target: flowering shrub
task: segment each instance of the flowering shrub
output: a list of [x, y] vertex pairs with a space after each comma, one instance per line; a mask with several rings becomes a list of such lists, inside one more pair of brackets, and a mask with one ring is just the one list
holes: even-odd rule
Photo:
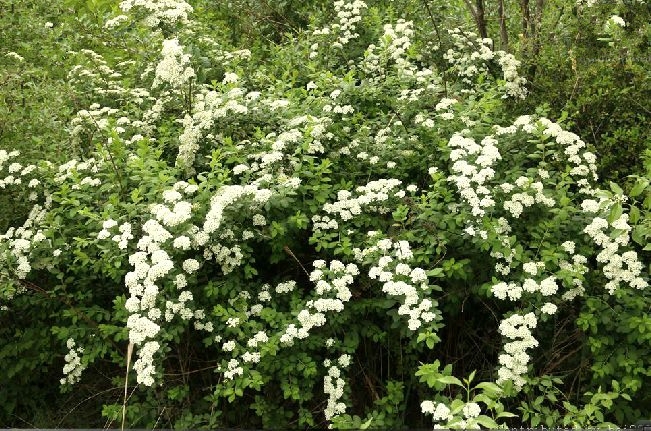
[[[62, 302], [50, 331], [66, 346], [61, 390], [72, 390], [89, 372], [108, 375], [107, 387], [125, 383], [133, 389], [127, 400], [106, 400], [101, 411], [109, 422], [120, 420], [124, 403], [129, 426], [156, 426], [161, 418], [173, 427], [286, 426], [360, 427], [434, 424], [447, 428], [493, 427], [546, 422], [547, 426], [600, 425], [633, 417], [630, 396], [643, 388], [616, 370], [585, 369], [581, 353], [586, 347], [575, 326], [602, 334], [591, 314], [598, 303], [642, 296], [649, 276], [630, 237], [641, 217], [631, 218], [628, 199], [614, 183], [609, 191], [599, 188], [595, 156], [581, 138], [541, 115], [508, 116], [504, 101], [525, 99], [527, 92], [514, 55], [490, 49], [490, 41], [457, 29], [449, 32], [455, 45], [442, 56], [449, 66], [443, 70], [425, 64], [411, 22], [403, 20], [373, 28], [375, 12], [360, 0], [334, 2], [335, 21], [318, 26], [275, 48], [270, 62], [252, 63], [250, 52], [227, 48], [211, 37], [185, 1], [122, 1], [120, 14], [107, 22], [107, 29], [148, 35], [142, 58], [127, 60], [128, 52], [108, 58], [92, 50], [80, 51], [87, 63], [73, 67], [68, 79], [95, 99], [70, 122], [70, 138], [77, 156], [60, 165], [46, 160], [24, 165], [17, 151], [0, 150], [1, 186], [34, 205], [25, 220], [0, 235], [0, 295], [2, 319], [41, 306], [36, 295]], [[487, 331], [482, 346], [463, 347], [464, 356], [481, 349], [481, 358], [468, 360], [453, 376], [449, 346], [460, 323], [472, 331]], [[587, 398], [560, 401], [554, 393], [557, 385]], [[131, 367], [126, 358], [127, 345], [135, 346], [136, 358]], [[366, 46], [361, 28], [376, 38]], [[629, 341], [647, 352], [644, 338]], [[571, 378], [588, 373], [577, 389]]]

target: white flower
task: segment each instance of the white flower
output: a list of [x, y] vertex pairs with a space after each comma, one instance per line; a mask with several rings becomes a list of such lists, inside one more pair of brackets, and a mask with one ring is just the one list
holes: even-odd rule
[[538, 269], [537, 264], [533, 262], [528, 262], [523, 264], [523, 271], [529, 274], [533, 275], [537, 275]]
[[111, 219], [107, 219], [109, 220], [104, 221], [102, 226], [104, 230], [108, 230], [118, 225], [118, 224], [115, 220]]
[[264, 226], [267, 224], [264, 216], [260, 214], [255, 214], [252, 219], [253, 225], [256, 226]]
[[478, 417], [481, 413], [481, 409], [480, 407], [477, 403], [471, 402], [464, 405], [463, 410], [464, 417], [468, 419]]
[[558, 286], [556, 282], [555, 277], [551, 276], [540, 282], [540, 291], [543, 295], [548, 296], [552, 295], [556, 293], [558, 289]]
[[618, 15], [614, 15], [610, 17], [608, 21], [610, 23], [612, 23], [621, 27], [625, 27], [626, 26], [626, 22], [619, 16]]
[[428, 400], [421, 402], [421, 409], [422, 413], [427, 414], [433, 414], [435, 410], [435, 405], [432, 401]]
[[226, 72], [225, 74], [222, 82], [225, 84], [232, 83], [237, 83], [239, 79], [238, 75], [234, 73], [230, 72]]
[[446, 420], [451, 419], [452, 415], [450, 410], [446, 405], [442, 403], [438, 403], [433, 413], [433, 419], [437, 421], [442, 420]]
[[183, 262], [182, 266], [184, 271], [190, 274], [198, 270], [200, 265], [198, 261], [194, 259], [188, 259]]
[[185, 236], [180, 236], [176, 238], [175, 239], [173, 243], [173, 247], [176, 248], [184, 250], [188, 250], [191, 246], [191, 241], [189, 237]]
[[540, 309], [542, 313], [551, 315], [555, 314], [557, 310], [557, 306], [555, 304], [547, 302]]

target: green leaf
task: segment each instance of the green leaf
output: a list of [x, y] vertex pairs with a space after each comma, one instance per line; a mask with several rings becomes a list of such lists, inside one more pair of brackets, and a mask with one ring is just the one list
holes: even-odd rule
[[462, 387], [463, 385], [461, 381], [457, 378], [453, 376], [441, 376], [436, 379], [438, 382], [449, 385], [456, 385]]
[[498, 424], [491, 418], [485, 415], [481, 415], [476, 418], [475, 419], [478, 424], [481, 425], [486, 428], [491, 429], [496, 429], [498, 428]]
[[358, 427], [363, 430], [368, 428], [371, 424], [373, 420], [373, 417], [372, 417]]
[[649, 180], [645, 178], [640, 178], [636, 183], [631, 190], [629, 194], [630, 197], [635, 197], [640, 195], [646, 188], [649, 184]]
[[437, 277], [443, 277], [444, 275], [444, 273], [443, 268], [439, 268], [434, 268], [430, 270], [426, 271], [426, 273], [428, 276]]
[[619, 195], [623, 195], [624, 193], [620, 186], [613, 182], [611, 182], [609, 183], [611, 191], [616, 194]]

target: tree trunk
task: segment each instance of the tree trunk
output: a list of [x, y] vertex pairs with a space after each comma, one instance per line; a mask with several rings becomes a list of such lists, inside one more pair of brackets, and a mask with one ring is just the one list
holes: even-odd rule
[[520, 0], [520, 4], [522, 16], [522, 33], [525, 39], [527, 38], [529, 29], [530, 21], [529, 0]]
[[544, 4], [544, 0], [536, 0], [536, 6], [534, 14], [534, 21], [531, 25], [531, 41], [532, 47], [530, 59], [531, 63], [531, 66], [529, 70], [529, 78], [531, 82], [534, 78], [537, 71], [537, 63], [541, 45], [541, 35], [542, 37], [541, 28]]
[[500, 46], [503, 51], [508, 51], [508, 34], [506, 24], [506, 20], [504, 8], [504, 0], [498, 0], [498, 10], [500, 30], [500, 42], [501, 42]]
[[476, 0], [476, 21], [480, 37], [482, 38], [486, 38], [488, 37], [486, 21], [485, 22], [485, 17], [484, 0]]

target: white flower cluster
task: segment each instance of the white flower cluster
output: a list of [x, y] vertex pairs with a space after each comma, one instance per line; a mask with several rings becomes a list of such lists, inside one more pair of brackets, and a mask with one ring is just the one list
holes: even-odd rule
[[[14, 185], [18, 186], [26, 183], [29, 189], [35, 189], [42, 183], [36, 178], [29, 178], [30, 174], [37, 172], [37, 166], [32, 164], [24, 166], [20, 162], [15, 162], [7, 164], [10, 160], [20, 155], [20, 152], [16, 150], [9, 152], [5, 150], [0, 150], [0, 174], [7, 167], [7, 174], [3, 179], [1, 174], [0, 177], [0, 189], [4, 189], [8, 186]], [[38, 197], [38, 193], [35, 191], [29, 194], [28, 200], [35, 201]]]
[[[207, 236], [218, 230], [221, 226], [224, 215], [224, 211], [231, 205], [240, 199], [247, 196], [252, 198], [249, 206], [252, 211], [255, 211], [264, 205], [272, 197], [273, 193], [270, 189], [259, 188], [255, 185], [226, 185], [221, 187], [211, 199], [210, 208], [205, 218], [202, 233], [207, 241]], [[258, 225], [264, 225], [260, 221], [258, 216], [256, 219]], [[205, 245], [202, 240], [198, 245]]]
[[76, 347], [76, 343], [73, 338], [69, 338], [66, 344], [69, 351], [64, 357], [65, 363], [63, 370], [64, 377], [60, 381], [60, 385], [70, 384], [74, 384], [80, 381], [82, 372], [87, 366], [81, 362], [81, 358], [79, 355], [84, 351], [83, 347]]
[[[57, 184], [61, 184], [68, 180], [73, 180], [72, 189], [79, 188], [79, 183], [75, 182], [82, 172], [89, 172], [94, 174], [98, 172], [103, 163], [104, 162], [98, 161], [94, 158], [89, 158], [88, 160], [81, 162], [75, 159], [72, 159], [58, 167], [58, 171], [54, 179]], [[81, 182], [88, 182], [87, 177]], [[91, 179], [90, 186], [94, 183]]]
[[[135, 101], [131, 96], [136, 94], [139, 89], [135, 88], [125, 88], [123, 85], [123, 74], [119, 72], [131, 64], [128, 61], [119, 63], [113, 68], [109, 64], [101, 55], [90, 49], [82, 49], [80, 52], [90, 64], [86, 66], [79, 64], [75, 65], [68, 74], [68, 78], [71, 84], [79, 88], [87, 88], [95, 94], [102, 96], [109, 96], [113, 99], [122, 98], [128, 98]], [[107, 118], [100, 118], [96, 112], [93, 118], [86, 118], [87, 126], [97, 127], [102, 130], [108, 125]], [[91, 113], [98, 110], [99, 105], [95, 103], [88, 107]], [[117, 112], [117, 109], [111, 108], [111, 113]], [[95, 125], [91, 124], [94, 120], [98, 123]], [[73, 126], [76, 124], [73, 119]]]
[[448, 146], [451, 150], [450, 159], [453, 163], [451, 170], [454, 174], [449, 177], [449, 181], [454, 183], [462, 198], [471, 207], [471, 214], [475, 217], [485, 216], [486, 211], [494, 207], [495, 203], [490, 189], [486, 186], [487, 182], [494, 178], [495, 172], [492, 166], [502, 157], [496, 145], [497, 141], [491, 136], [484, 137], [479, 145], [474, 139], [465, 137], [456, 132], [448, 141]]
[[465, 429], [479, 429], [480, 427], [476, 420], [481, 413], [481, 407], [475, 402], [462, 403], [455, 406], [456, 400], [452, 405], [453, 409], [442, 403], [438, 403], [428, 400], [421, 402], [421, 410], [424, 414], [428, 414], [432, 415], [434, 421], [439, 422], [433, 427], [436, 429], [444, 428]]
[[[46, 215], [50, 202], [49, 198], [45, 207], [38, 204], [34, 205], [22, 226], [17, 228], [11, 227], [4, 234], [0, 235], [0, 246], [4, 246], [5, 250], [5, 254], [0, 254], [0, 263], [11, 262], [15, 264], [15, 276], [20, 280], [24, 280], [33, 269], [30, 257], [33, 246], [45, 240], [46, 238], [42, 230], [38, 228], [40, 223]], [[25, 288], [19, 288], [16, 293], [22, 293]]]
[[[126, 301], [125, 307], [130, 314], [127, 321], [130, 341], [137, 345], [144, 345], [139, 352], [138, 368], [134, 367], [138, 374], [138, 382], [149, 385], [153, 384], [153, 351], [158, 344], [148, 340], [154, 339], [161, 329], [159, 323], [163, 316], [161, 309], [157, 307], [159, 288], [157, 284], [166, 276], [173, 276], [173, 281], [178, 289], [182, 289], [188, 284], [184, 273], [171, 273], [175, 267], [171, 257], [161, 246], [173, 238], [172, 246], [177, 248], [190, 247], [188, 235], [181, 235], [175, 238], [167, 228], [174, 228], [189, 220], [191, 216], [191, 204], [183, 199], [183, 194], [190, 195], [196, 192], [197, 186], [181, 181], [175, 184], [173, 188], [162, 193], [163, 199], [167, 204], [155, 204], [149, 210], [155, 218], [147, 220], [142, 227], [143, 234], [137, 244], [138, 251], [129, 256], [129, 262], [133, 269], [125, 275], [125, 284], [131, 296]], [[167, 299], [164, 317], [169, 323], [177, 313], [184, 321], [194, 317], [199, 320], [204, 315], [202, 310], [194, 311], [185, 305], [192, 300], [192, 292], [182, 290], [176, 303]], [[196, 272], [201, 264], [193, 259], [186, 259], [181, 266], [187, 275]], [[109, 220], [103, 223], [102, 237], [107, 237], [103, 232], [116, 226], [117, 222]], [[113, 239], [123, 240], [129, 230], [123, 224], [120, 229], [123, 235]], [[200, 322], [199, 328], [210, 332], [212, 324]], [[199, 229], [192, 226], [190, 230], [195, 233]]]
[[515, 180], [515, 186], [509, 183], [504, 183], [500, 185], [501, 189], [507, 194], [512, 192], [517, 187], [522, 191], [517, 193], [513, 193], [509, 199], [505, 199], [503, 205], [504, 209], [508, 211], [513, 218], [519, 218], [525, 207], [530, 207], [537, 203], [550, 207], [555, 206], [555, 199], [546, 196], [543, 192], [544, 186], [542, 182], [534, 181], [526, 177], [522, 176]]
[[127, 21], [128, 21], [129, 17], [121, 14], [121, 15], [114, 16], [116, 17], [110, 19], [105, 22], [104, 27], [107, 29], [114, 29], [118, 27], [123, 23]]
[[24, 61], [24, 57], [21, 56], [15, 52], [11, 51], [5, 54], [6, 57], [11, 58], [19, 62], [23, 62]]
[[244, 371], [243, 367], [240, 364], [239, 360], [235, 359], [232, 359], [228, 362], [227, 369], [224, 373], [225, 380], [232, 380], [235, 376], [239, 375], [239, 376], [243, 375]]
[[577, 297], [582, 295], [585, 291], [583, 284], [583, 280], [584, 276], [588, 271], [587, 263], [588, 261], [586, 257], [580, 254], [574, 254], [575, 249], [575, 245], [573, 241], [566, 241], [561, 246], [568, 254], [572, 255], [571, 262], [563, 259], [559, 261], [559, 268], [563, 271], [568, 272], [572, 280], [572, 285], [562, 296], [563, 300], [570, 301]]
[[507, 283], [505, 282], [500, 282], [492, 286], [491, 290], [494, 296], [500, 299], [504, 300], [508, 297], [509, 300], [514, 301], [520, 299], [523, 292], [533, 293], [538, 292], [544, 296], [550, 296], [554, 294], [558, 291], [558, 285], [554, 276], [550, 276], [537, 283], [534, 279], [530, 278], [525, 279], [522, 285], [514, 282]]
[[[400, 19], [394, 26], [388, 24], [384, 26], [384, 33], [380, 38], [377, 45], [371, 44], [365, 51], [361, 66], [369, 85], [373, 86], [385, 81], [389, 66], [395, 68], [398, 74], [405, 83], [397, 99], [400, 101], [417, 102], [422, 99], [424, 94], [427, 90], [436, 91], [440, 90], [441, 77], [428, 68], [420, 69], [410, 61], [407, 54], [411, 44], [411, 38], [414, 34], [412, 22]], [[433, 127], [432, 121], [419, 114], [419, 123], [423, 123], [427, 127]], [[402, 126], [401, 122], [396, 121], [395, 126]], [[383, 143], [376, 140], [377, 145]]]
[[504, 84], [503, 89], [504, 93], [503, 97], [525, 98], [527, 93], [526, 84], [526, 79], [518, 74], [517, 69], [521, 64], [513, 55], [501, 50], [497, 51], [492, 50], [493, 40], [478, 38], [476, 34], [471, 32], [464, 32], [457, 28], [448, 31], [452, 39], [456, 49], [449, 49], [444, 57], [451, 65], [463, 82], [471, 87], [467, 92], [474, 92], [475, 78], [482, 74], [489, 73], [489, 61], [495, 61], [502, 69]]
[[176, 161], [177, 165], [187, 169], [191, 168], [194, 162], [196, 153], [199, 148], [199, 142], [204, 136], [204, 131], [212, 127], [215, 120], [229, 116], [242, 115], [249, 113], [247, 104], [253, 102], [259, 94], [254, 98], [252, 93], [245, 94], [242, 88], [237, 87], [231, 88], [229, 87], [225, 93], [214, 91], [203, 91], [197, 94], [193, 103], [193, 116], [187, 115], [182, 121], [183, 131], [179, 138], [179, 153]]
[[[122, 250], [126, 249], [128, 245], [129, 240], [134, 238], [132, 234], [132, 228], [131, 224], [127, 222], [128, 223], [124, 223], [118, 227], [119, 234], [113, 235], [111, 239], [118, 244], [118, 248]], [[102, 230], [97, 234], [97, 238], [101, 240], [108, 238], [111, 236], [110, 230], [119, 224], [115, 220], [109, 219], [104, 221]]]
[[133, 9], [140, 10], [147, 14], [143, 22], [150, 27], [155, 27], [161, 24], [173, 25], [178, 22], [185, 23], [188, 21], [188, 14], [193, 11], [192, 6], [183, 0], [125, 0], [120, 3], [119, 7], [123, 12], [128, 13]]
[[[350, 221], [354, 216], [361, 215], [363, 207], [368, 207], [369, 210], [381, 213], [385, 213], [390, 210], [386, 207], [378, 205], [389, 200], [393, 196], [399, 196], [399, 192], [393, 191], [403, 183], [396, 179], [382, 179], [373, 181], [364, 186], [359, 186], [355, 190], [358, 196], [354, 197], [353, 193], [347, 190], [339, 190], [335, 203], [328, 203], [324, 204], [323, 209], [326, 213], [336, 215], [343, 221]], [[315, 230], [319, 230], [336, 229], [339, 225], [329, 217], [315, 215], [312, 220]]]
[[160, 349], [160, 344], [155, 341], [148, 341], [137, 352], [138, 357], [133, 366], [134, 371], [136, 371], [137, 378], [137, 382], [146, 386], [152, 386], [154, 382], [153, 374], [155, 373], [155, 368], [153, 364], [153, 355]]
[[[429, 287], [426, 272], [421, 268], [413, 268], [407, 263], [414, 257], [409, 244], [406, 240], [394, 242], [389, 239], [379, 239], [376, 244], [363, 250], [354, 249], [357, 261], [362, 262], [369, 261], [373, 262], [368, 274], [370, 278], [383, 283], [382, 292], [395, 297], [401, 297], [402, 301], [398, 309], [398, 314], [402, 316], [408, 316], [408, 326], [411, 331], [419, 330], [423, 322], [428, 323], [435, 319], [436, 315], [432, 310], [434, 303], [419, 292], [425, 293]], [[369, 232], [371, 237], [377, 236], [375, 232]]]
[[582, 187], [581, 192], [588, 194], [592, 194], [592, 190], [589, 186], [587, 178], [590, 176], [593, 180], [597, 181], [598, 177], [596, 170], [596, 156], [592, 153], [584, 150], [587, 146], [576, 134], [563, 130], [561, 126], [543, 117], [538, 120], [538, 123], [544, 127], [543, 134], [553, 137], [558, 144], [563, 148], [568, 161], [574, 165], [569, 174], [578, 179], [577, 183]]
[[612, 15], [608, 20], [606, 24], [607, 27], [613, 25], [614, 25], [621, 27], [625, 27], [626, 25], [626, 21], [625, 23], [624, 19], [617, 15]]
[[332, 419], [334, 416], [345, 413], [346, 406], [345, 403], [338, 401], [342, 398], [345, 384], [345, 382], [341, 376], [341, 369], [349, 367], [351, 358], [345, 354], [340, 356], [336, 364], [332, 364], [330, 360], [325, 360], [324, 364], [328, 369], [328, 374], [324, 378], [324, 393], [328, 396], [327, 405], [324, 411], [325, 416], [328, 421]]
[[415, 76], [416, 72], [416, 67], [406, 58], [406, 54], [411, 44], [411, 38], [414, 33], [413, 28], [413, 22], [400, 19], [395, 25], [385, 24], [383, 29], [385, 33], [380, 38], [378, 45], [369, 45], [365, 53], [362, 68], [367, 74], [382, 76], [383, 73], [389, 61], [394, 64], [399, 75]]
[[434, 421], [443, 421], [447, 422], [453, 419], [454, 417], [451, 412], [450, 408], [443, 403], [436, 403], [432, 401], [426, 400], [421, 403], [421, 410], [423, 414], [431, 414]]
[[[605, 218], [595, 217], [590, 224], [585, 227], [583, 231], [602, 249], [597, 256], [597, 262], [604, 264], [603, 273], [609, 280], [604, 287], [612, 295], [622, 282], [641, 290], [649, 285], [641, 276], [642, 266], [635, 251], [627, 251], [620, 254], [620, 248], [629, 244], [631, 227], [628, 223], [628, 214], [624, 213], [610, 224]], [[614, 232], [619, 235], [613, 237]], [[611, 229], [612, 233], [605, 230]]]
[[[332, 34], [338, 37], [331, 45], [335, 48], [343, 48], [350, 40], [358, 38], [360, 36], [356, 31], [357, 23], [361, 21], [361, 16], [362, 10], [367, 8], [366, 2], [359, 0], [353, 0], [351, 3], [344, 0], [336, 0], [334, 3], [335, 12], [337, 15], [338, 22], [326, 27], [314, 31], [313, 35], [327, 35]], [[316, 43], [311, 46], [310, 58], [315, 58], [318, 54], [318, 48], [319, 44]]]
[[191, 56], [183, 51], [183, 47], [179, 43], [178, 39], [169, 39], [163, 41], [163, 45], [161, 51], [161, 61], [156, 65], [155, 76], [152, 85], [152, 89], [164, 84], [168, 84], [173, 91], [181, 90], [192, 79], [196, 76], [194, 71], [190, 64]]
[[513, 341], [507, 342], [504, 346], [505, 353], [499, 356], [499, 362], [501, 366], [498, 371], [498, 375], [497, 384], [507, 381], [512, 381], [516, 388], [520, 389], [526, 383], [522, 375], [526, 373], [530, 357], [525, 350], [538, 346], [538, 342], [531, 333], [530, 329], [537, 327], [537, 320], [535, 314], [531, 312], [523, 316], [519, 314], [514, 314], [507, 318], [502, 320], [499, 326], [499, 332], [508, 339]]
[[[280, 338], [280, 343], [292, 345], [295, 339], [306, 339], [309, 335], [311, 328], [323, 326], [326, 322], [326, 312], [341, 312], [344, 308], [344, 304], [349, 301], [352, 296], [349, 286], [354, 282], [354, 277], [360, 273], [355, 263], [346, 265], [339, 261], [332, 260], [328, 269], [324, 261], [314, 261], [315, 270], [310, 275], [310, 280], [316, 283], [315, 291], [317, 299], [307, 301], [304, 309], [299, 312], [297, 316], [299, 327], [294, 324], [289, 324]], [[283, 285], [282, 290], [288, 289]]]

